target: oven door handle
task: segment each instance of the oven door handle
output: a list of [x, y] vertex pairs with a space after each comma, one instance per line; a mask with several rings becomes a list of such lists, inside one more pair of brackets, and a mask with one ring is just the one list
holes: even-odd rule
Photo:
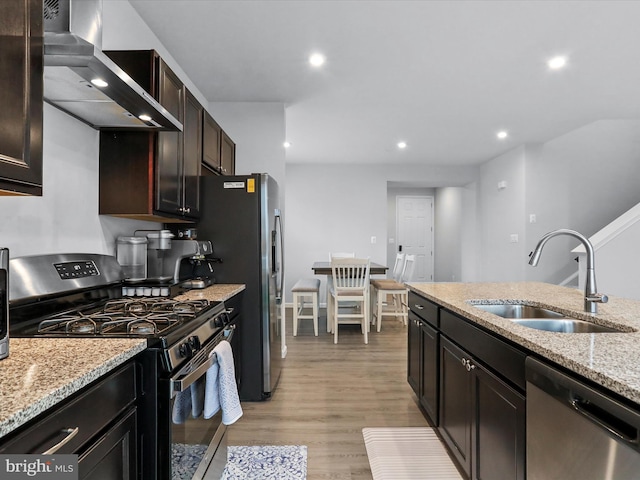
[[[213, 350], [219, 342], [216, 342], [215, 345], [207, 349], [206, 357], [202, 360], [198, 358], [202, 356], [201, 352], [193, 361], [202, 363], [196, 364], [189, 363], [178, 372], [174, 377], [170, 378], [170, 398], [171, 398], [190, 387], [194, 382], [205, 374], [211, 366], [217, 362], [216, 354], [212, 354]], [[225, 340], [230, 342], [235, 330], [235, 325], [230, 325], [222, 332], [222, 337], [220, 341]], [[187, 373], [184, 373], [186, 369]]]

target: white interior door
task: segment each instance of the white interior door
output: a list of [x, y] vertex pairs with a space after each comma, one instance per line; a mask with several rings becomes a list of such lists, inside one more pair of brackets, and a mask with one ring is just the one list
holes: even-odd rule
[[410, 281], [425, 282], [433, 281], [433, 197], [419, 196], [398, 196], [396, 201], [397, 235], [397, 242], [398, 250], [406, 254], [413, 254], [417, 258], [413, 275]]

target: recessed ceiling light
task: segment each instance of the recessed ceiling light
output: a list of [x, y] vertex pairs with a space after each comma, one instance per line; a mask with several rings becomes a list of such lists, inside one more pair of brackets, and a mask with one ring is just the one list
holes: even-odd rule
[[501, 139], [505, 139], [508, 135], [509, 134], [505, 131], [501, 131], [496, 134], [497, 138]]
[[152, 117], [148, 115], [144, 114], [140, 114], [138, 118], [143, 121], [147, 122], [152, 120]]
[[397, 143], [397, 147], [400, 149], [405, 149], [407, 146], [406, 142], [402, 141], [401, 141]]
[[547, 64], [550, 69], [554, 69], [555, 70], [560, 69], [566, 66], [567, 60], [567, 58], [563, 56], [556, 56], [548, 61]]
[[97, 87], [103, 88], [108, 86], [108, 83], [102, 79], [100, 78], [95, 78], [91, 80], [91, 83]]
[[284, 148], [289, 148], [291, 145], [291, 143], [287, 141], [286, 140], [283, 144]]
[[319, 53], [313, 53], [309, 58], [309, 63], [314, 67], [319, 67], [323, 65], [326, 61], [326, 57], [323, 55]]

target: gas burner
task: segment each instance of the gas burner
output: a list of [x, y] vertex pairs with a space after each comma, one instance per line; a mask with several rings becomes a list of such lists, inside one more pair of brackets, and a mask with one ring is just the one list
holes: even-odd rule
[[124, 311], [125, 305], [133, 301], [129, 299], [122, 299], [120, 300], [110, 300], [106, 302], [103, 308], [103, 313], [118, 313]]
[[60, 333], [70, 335], [96, 335], [115, 336], [124, 334], [129, 335], [150, 336], [164, 333], [174, 326], [197, 317], [198, 313], [210, 305], [209, 301], [205, 300], [178, 301], [170, 299], [160, 299], [152, 297], [142, 297], [134, 299], [117, 299], [108, 301], [100, 307], [94, 310], [68, 312], [41, 322], [38, 327], [38, 333]]
[[90, 318], [78, 318], [80, 319], [73, 320], [66, 322], [65, 327], [66, 333], [83, 334], [92, 333], [96, 333], [97, 329], [96, 322]]
[[129, 322], [127, 326], [127, 333], [134, 334], [139, 334], [146, 335], [153, 334], [157, 333], [157, 327], [155, 323], [147, 319], [142, 319], [130, 322]]
[[142, 316], [148, 314], [151, 308], [150, 302], [139, 300], [134, 300], [124, 304], [123, 309], [124, 313], [132, 314], [138, 316]]

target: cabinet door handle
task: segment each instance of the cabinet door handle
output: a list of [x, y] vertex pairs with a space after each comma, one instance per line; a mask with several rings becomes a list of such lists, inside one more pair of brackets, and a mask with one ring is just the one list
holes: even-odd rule
[[79, 426], [74, 428], [68, 428], [60, 430], [67, 434], [61, 441], [54, 445], [49, 449], [41, 453], [41, 455], [50, 455], [55, 453], [61, 448], [65, 445], [74, 437], [79, 433]]
[[464, 358], [463, 359], [462, 357], [461, 362], [464, 368], [469, 372], [472, 370], [473, 370], [477, 367], [471, 362], [471, 360]]
[[413, 306], [418, 310], [422, 310], [425, 308], [422, 305], [416, 304]]

